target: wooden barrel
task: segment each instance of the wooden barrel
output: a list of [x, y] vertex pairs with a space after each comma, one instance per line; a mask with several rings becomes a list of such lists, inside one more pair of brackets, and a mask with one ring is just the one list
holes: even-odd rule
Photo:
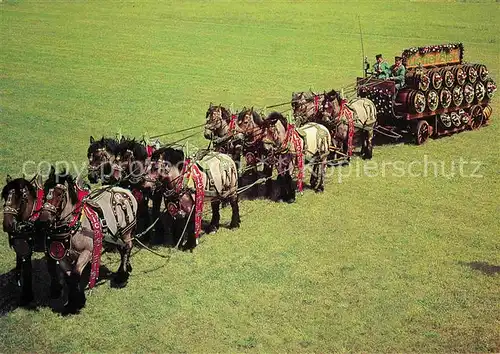
[[496, 90], [496, 86], [495, 82], [491, 79], [488, 79], [486, 82], [486, 94], [489, 100], [490, 99], [493, 97], [493, 96]]
[[440, 73], [443, 78], [444, 86], [448, 88], [452, 88], [455, 83], [455, 76], [451, 69], [451, 67], [444, 67], [440, 69]]
[[457, 85], [464, 85], [466, 81], [467, 77], [467, 74], [463, 66], [461, 65], [455, 65], [451, 70], [455, 77]]
[[397, 93], [396, 100], [396, 104], [397, 102], [396, 108], [399, 112], [420, 113], [424, 112], [426, 105], [426, 98], [423, 92], [418, 90], [410, 89], [402, 89]]
[[455, 127], [460, 127], [462, 123], [462, 120], [458, 112], [451, 112], [450, 117], [452, 122]]
[[460, 106], [462, 103], [464, 98], [462, 86], [457, 85], [453, 88], [452, 93], [452, 102], [454, 106]]
[[471, 104], [474, 100], [475, 96], [474, 86], [472, 84], [468, 83], [464, 86], [463, 93], [464, 91], [464, 99], [467, 104]]
[[442, 87], [443, 81], [443, 77], [440, 72], [440, 69], [433, 69], [430, 73], [430, 78], [432, 87], [436, 90], [438, 90]]
[[486, 94], [486, 90], [485, 86], [482, 81], [477, 81], [474, 87], [475, 95], [477, 102], [480, 102], [485, 98]]
[[492, 107], [489, 105], [487, 105], [487, 106], [483, 108], [483, 112], [485, 120], [487, 120], [491, 117], [492, 111]]
[[438, 116], [439, 120], [444, 127], [446, 128], [450, 128], [452, 124], [451, 117], [449, 114], [445, 113], [442, 114]]
[[426, 101], [428, 110], [433, 111], [434, 111], [438, 108], [439, 102], [439, 96], [437, 92], [435, 90], [431, 89], [426, 94]]
[[451, 105], [452, 101], [452, 95], [451, 91], [447, 88], [443, 88], [440, 92], [439, 96], [439, 100], [442, 108], [447, 108]]
[[474, 64], [473, 66], [478, 74], [479, 79], [484, 82], [485, 81], [488, 79], [489, 72], [486, 66], [482, 64]]
[[469, 83], [474, 84], [476, 81], [478, 77], [478, 73], [473, 65], [467, 65], [466, 68], [467, 75], [468, 81]]
[[429, 77], [425, 71], [424, 72], [420, 72], [416, 70], [411, 70], [406, 74], [405, 79], [406, 86], [413, 89], [417, 89], [425, 92], [426, 91], [428, 90], [430, 85], [430, 81]]

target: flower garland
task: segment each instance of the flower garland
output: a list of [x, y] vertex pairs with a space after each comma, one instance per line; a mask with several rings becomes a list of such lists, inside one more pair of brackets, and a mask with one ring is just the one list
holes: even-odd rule
[[422, 55], [427, 53], [434, 52], [448, 52], [453, 49], [460, 49], [460, 62], [462, 62], [463, 56], [463, 43], [451, 43], [449, 44], [435, 45], [420, 47], [412, 47], [404, 50], [402, 54], [403, 59], [405, 62], [407, 58], [417, 53], [422, 54]]

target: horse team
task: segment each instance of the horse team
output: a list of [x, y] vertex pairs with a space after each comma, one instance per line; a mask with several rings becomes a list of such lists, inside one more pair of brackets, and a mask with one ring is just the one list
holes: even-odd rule
[[[134, 139], [91, 138], [87, 153], [89, 182], [93, 184], [101, 182], [102, 186], [93, 190], [79, 179], [75, 179], [66, 171], [56, 171], [53, 167], [46, 182], [36, 175], [32, 180], [8, 177], [2, 192], [4, 207], [3, 229], [9, 236], [9, 244], [16, 252], [16, 274], [21, 290], [20, 304], [28, 304], [33, 300], [31, 258], [33, 252], [45, 252], [51, 281], [50, 298], [60, 298], [63, 289], [59, 279], [58, 265], [62, 271], [67, 288], [67, 300], [64, 313], [78, 313], [85, 305], [86, 299], [81, 280], [84, 269], [90, 264], [89, 288], [93, 288], [98, 278], [102, 246], [115, 246], [120, 253], [121, 261], [113, 281], [119, 287], [125, 286], [132, 270], [130, 255], [137, 229], [143, 229], [161, 219], [155, 228], [156, 234], [167, 235], [174, 245], [190, 250], [196, 246], [201, 232], [204, 205], [211, 203], [212, 217], [206, 233], [216, 232], [220, 225], [220, 206], [227, 202], [233, 209], [229, 228], [238, 228], [240, 224], [238, 196], [241, 191], [260, 182], [265, 182], [266, 195], [271, 193], [273, 172], [277, 171], [277, 181], [280, 199], [290, 203], [295, 201], [296, 189], [292, 174], [297, 169], [297, 190], [302, 191], [306, 164], [311, 167], [310, 187], [319, 193], [324, 190], [326, 169], [329, 159], [339, 156], [351, 157], [355, 146], [361, 145], [361, 156], [371, 159], [373, 130], [376, 114], [374, 104], [366, 99], [360, 99], [347, 105], [336, 91], [321, 95], [293, 94], [292, 104], [296, 125], [292, 124], [279, 112], [273, 112], [265, 117], [252, 108], [233, 114], [223, 107], [210, 105], [207, 111], [204, 137], [210, 140], [214, 149], [198, 152], [196, 157], [186, 156], [181, 148], [172, 146], [154, 147]], [[246, 170], [258, 177], [257, 169], [261, 164], [264, 177], [246, 186], [241, 185], [242, 166], [241, 161], [244, 156]]]

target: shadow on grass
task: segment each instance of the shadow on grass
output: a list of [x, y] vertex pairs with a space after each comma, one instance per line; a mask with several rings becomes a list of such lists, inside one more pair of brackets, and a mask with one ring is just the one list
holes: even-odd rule
[[[22, 307], [26, 309], [36, 311], [41, 307], [46, 307], [50, 308], [57, 313], [64, 313], [64, 305], [66, 301], [66, 291], [64, 288], [62, 296], [58, 299], [50, 299], [50, 278], [48, 273], [46, 259], [32, 259], [32, 284], [34, 300], [31, 303]], [[20, 307], [21, 288], [17, 285], [17, 279], [15, 269], [13, 269], [8, 272], [0, 275], [0, 317], [5, 316]], [[99, 280], [95, 287], [102, 285], [108, 280], [112, 279], [113, 273], [105, 266], [100, 266]], [[90, 267], [88, 265], [82, 275], [81, 283], [84, 288], [88, 283], [90, 271]], [[64, 283], [62, 272], [58, 269], [60, 282]]]
[[474, 270], [477, 270], [488, 276], [492, 276], [496, 274], [500, 273], [500, 266], [490, 264], [486, 262], [483, 262], [476, 261], [472, 262], [459, 262], [460, 265], [467, 266]]

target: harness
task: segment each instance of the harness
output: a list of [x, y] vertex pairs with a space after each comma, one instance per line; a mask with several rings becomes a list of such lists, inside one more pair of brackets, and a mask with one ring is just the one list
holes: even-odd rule
[[353, 113], [347, 106], [347, 101], [343, 99], [341, 100], [340, 101], [340, 110], [338, 116], [336, 120], [339, 124], [343, 121], [341, 120], [347, 121], [348, 125], [348, 150], [347, 152], [348, 156], [352, 156], [353, 148], [354, 125]]

